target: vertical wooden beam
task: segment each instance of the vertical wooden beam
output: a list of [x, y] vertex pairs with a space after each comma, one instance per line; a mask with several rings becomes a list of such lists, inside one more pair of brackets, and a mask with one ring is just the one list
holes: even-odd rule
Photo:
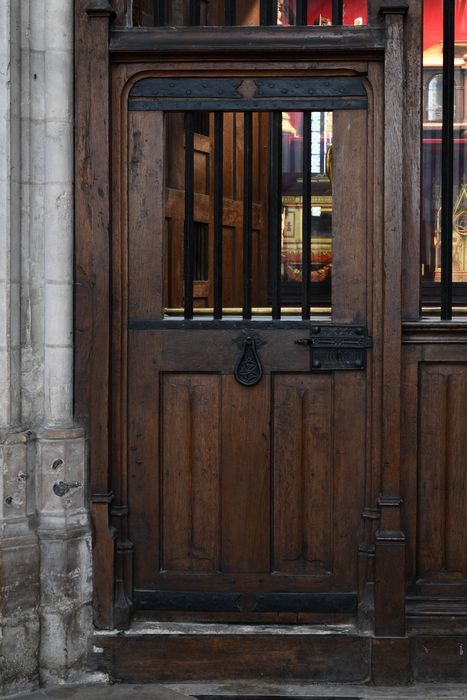
[[[127, 12], [128, 0], [112, 0], [112, 7], [115, 12], [115, 18], [114, 22], [117, 26], [121, 25], [125, 25], [127, 17]], [[90, 1], [88, 0], [88, 5]]]
[[420, 259], [421, 161], [422, 125], [421, 111], [422, 51], [422, 3], [418, 0], [408, 0], [409, 11], [404, 26], [404, 94], [403, 165], [404, 169], [403, 180], [403, 201], [404, 235], [402, 245], [403, 260], [402, 275], [402, 313], [404, 320], [417, 321], [420, 314]]
[[381, 10], [385, 23], [385, 53], [384, 178], [384, 229], [383, 320], [382, 435], [381, 494], [379, 500], [381, 511], [381, 525], [376, 534], [375, 563], [376, 570], [375, 591], [375, 631], [377, 636], [401, 637], [405, 635], [405, 536], [401, 529], [400, 494], [401, 472], [401, 401], [400, 397], [401, 381], [402, 243], [403, 235], [403, 120], [404, 18], [408, 9], [406, 3], [398, 0], [383, 3]]
[[381, 0], [368, 0], [368, 24], [370, 25], [381, 24], [382, 18], [380, 12], [380, 8], [382, 3]]
[[116, 14], [108, 0], [77, 0], [75, 19], [75, 87], [76, 91], [75, 182], [76, 242], [75, 253], [75, 419], [88, 430], [91, 496], [91, 514], [94, 531], [93, 557], [94, 563], [94, 621], [97, 628], [113, 628], [114, 572], [115, 546], [113, 534], [109, 526], [109, 506], [113, 497], [110, 486], [109, 429], [110, 307], [109, 303], [110, 265], [109, 245], [110, 223], [110, 143], [109, 28]]

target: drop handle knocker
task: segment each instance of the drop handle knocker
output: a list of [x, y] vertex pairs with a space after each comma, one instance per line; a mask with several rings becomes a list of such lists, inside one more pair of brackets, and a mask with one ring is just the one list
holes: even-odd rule
[[234, 369], [234, 376], [238, 383], [244, 386], [249, 387], [253, 386], [259, 383], [263, 375], [263, 369], [257, 352], [255, 339], [251, 336], [248, 336], [244, 339], [242, 353]]

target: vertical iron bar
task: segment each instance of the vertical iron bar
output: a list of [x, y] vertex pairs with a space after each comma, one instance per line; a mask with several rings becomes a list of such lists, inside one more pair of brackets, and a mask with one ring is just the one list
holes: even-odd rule
[[234, 26], [236, 23], [236, 0], [225, 0], [225, 26]]
[[310, 278], [311, 270], [311, 226], [312, 222], [311, 215], [311, 111], [306, 111], [303, 115], [303, 173], [302, 196], [303, 200], [302, 221], [302, 318], [307, 321], [310, 317], [311, 295], [311, 282]]
[[307, 12], [308, 0], [297, 0], [296, 17], [296, 26], [307, 26]]
[[222, 290], [223, 282], [222, 277], [223, 253], [222, 249], [223, 239], [223, 112], [215, 112], [214, 121], [214, 233], [214, 318], [218, 319], [222, 318], [223, 303], [222, 296]]
[[193, 293], [194, 233], [194, 117], [193, 112], [185, 112], [185, 208], [184, 231], [184, 315], [185, 319], [191, 319], [193, 316]]
[[441, 320], [448, 320], [452, 319], [452, 260], [453, 248], [452, 239], [453, 217], [454, 156], [454, 116], [455, 72], [454, 60], [455, 52], [455, 4], [453, 0], [444, 0], [443, 63], [443, 116], [442, 139], [442, 183], [441, 202], [442, 206], [441, 217]]
[[282, 176], [282, 112], [270, 112], [269, 121], [269, 177], [268, 194], [269, 252], [271, 283], [271, 302], [273, 319], [280, 319], [281, 315], [281, 250]]
[[252, 154], [252, 112], [244, 112], [244, 172], [243, 211], [243, 319], [251, 319], [252, 273], [252, 187], [253, 183], [252, 174], [252, 167], [253, 163]]
[[201, 22], [201, 13], [200, 0], [190, 0], [190, 26], [199, 26]]
[[332, 25], [343, 25], [343, 0], [332, 0]]
[[154, 11], [153, 9], [154, 17], [154, 26], [163, 26], [165, 23], [165, 0], [154, 0]]
[[271, 26], [277, 24], [278, 4], [277, 0], [261, 0], [260, 5], [260, 25]]

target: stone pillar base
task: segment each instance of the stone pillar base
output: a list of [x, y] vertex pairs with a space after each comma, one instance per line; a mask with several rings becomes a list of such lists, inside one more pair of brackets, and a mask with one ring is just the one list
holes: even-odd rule
[[39, 476], [37, 484], [37, 507], [39, 514], [39, 534], [41, 566], [40, 576], [41, 592], [40, 615], [41, 636], [40, 655], [40, 674], [41, 686], [61, 682], [75, 682], [83, 679], [87, 662], [88, 646], [92, 637], [92, 559], [90, 526], [87, 506], [86, 479], [86, 444], [83, 431], [73, 428], [65, 430], [49, 429], [41, 431], [39, 437], [38, 452]]
[[31, 689], [37, 685], [40, 638], [39, 611], [39, 555], [38, 540], [34, 530], [34, 521], [30, 512], [33, 508], [35, 446], [35, 435], [28, 431], [3, 434], [0, 438], [0, 631], [1, 642], [0, 665], [0, 694], [13, 693]]

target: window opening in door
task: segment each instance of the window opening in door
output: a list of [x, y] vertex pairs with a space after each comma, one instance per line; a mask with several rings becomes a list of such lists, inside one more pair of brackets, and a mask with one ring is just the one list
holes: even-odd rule
[[367, 23], [367, 0], [133, 0], [133, 26], [256, 26], [260, 25], [307, 26], [353, 25], [360, 26]]
[[[190, 318], [201, 315], [217, 318], [237, 316], [246, 319], [267, 315], [277, 319], [284, 315], [295, 315], [307, 319], [315, 313], [330, 313], [332, 290], [332, 229], [333, 113], [328, 111], [278, 112], [217, 112], [165, 113], [165, 144], [166, 160], [165, 183], [164, 305], [166, 315]], [[199, 124], [205, 124], [204, 134], [199, 133]]]
[[449, 320], [454, 315], [467, 314], [467, 112], [465, 98], [467, 83], [466, 59], [467, 43], [467, 1], [424, 0], [423, 93], [423, 173], [421, 253], [422, 299], [424, 313], [435, 314], [443, 320]]

